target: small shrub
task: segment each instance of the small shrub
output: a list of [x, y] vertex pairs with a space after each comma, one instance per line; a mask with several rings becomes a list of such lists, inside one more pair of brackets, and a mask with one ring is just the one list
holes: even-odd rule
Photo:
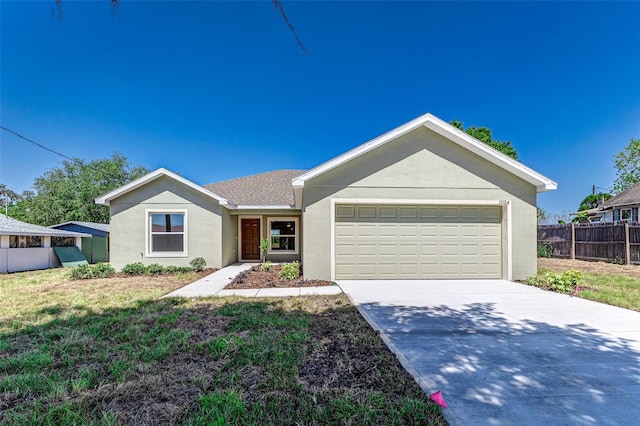
[[199, 272], [203, 271], [206, 265], [206, 263], [205, 259], [201, 257], [197, 257], [190, 261], [190, 264], [193, 269], [193, 271], [198, 272]]
[[272, 262], [270, 261], [269, 261], [262, 263], [260, 266], [260, 270], [264, 272], [268, 272], [272, 270], [273, 268]]
[[176, 274], [192, 272], [193, 268], [192, 267], [182, 266], [168, 266], [164, 268], [166, 273]]
[[544, 285], [544, 281], [539, 277], [537, 275], [533, 275], [533, 276], [528, 277], [525, 281], [526, 284], [532, 286], [541, 287]]
[[278, 274], [280, 278], [287, 280], [293, 280], [299, 276], [300, 265], [298, 261], [295, 261], [291, 263], [283, 263]]
[[72, 268], [69, 273], [69, 277], [73, 280], [89, 279], [93, 277], [93, 272], [91, 268], [90, 268], [88, 264], [82, 264]]
[[165, 268], [161, 265], [154, 263], [155, 264], [151, 264], [146, 267], [146, 273], [150, 275], [159, 275], [165, 272]]
[[122, 269], [122, 273], [125, 275], [142, 275], [146, 273], [146, 269], [145, 265], [140, 262], [125, 265]]
[[551, 243], [545, 241], [538, 245], [537, 250], [537, 257], [542, 258], [550, 258], [553, 251], [553, 248]]
[[115, 269], [107, 263], [99, 263], [90, 267], [93, 274], [93, 277], [98, 278], [106, 278], [110, 277], [116, 273]]
[[574, 270], [568, 270], [560, 274], [551, 272], [546, 274], [545, 277], [546, 284], [555, 291], [562, 293], [570, 293], [574, 291], [578, 285], [582, 283], [583, 279], [583, 276], [581, 272]]
[[269, 246], [269, 240], [267, 239], [262, 239], [260, 243], [261, 253], [262, 253], [262, 257], [263, 263], [266, 259], [266, 253], [268, 252]]

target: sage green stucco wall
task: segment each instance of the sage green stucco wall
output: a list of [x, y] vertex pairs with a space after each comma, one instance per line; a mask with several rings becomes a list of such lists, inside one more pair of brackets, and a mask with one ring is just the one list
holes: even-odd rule
[[[208, 267], [220, 268], [229, 257], [223, 259], [221, 246], [223, 239], [222, 227], [223, 215], [222, 208], [217, 201], [198, 192], [170, 178], [162, 177], [111, 201], [110, 210], [111, 214], [110, 229], [111, 244], [110, 248], [111, 264], [118, 270], [128, 263], [141, 262], [145, 264], [157, 263], [162, 265], [189, 266], [189, 261], [197, 257], [204, 257]], [[146, 209], [187, 209], [187, 257], [147, 257], [145, 251]], [[228, 241], [229, 237], [225, 232], [224, 239]]]
[[[330, 279], [331, 263], [331, 198], [411, 199], [424, 200], [510, 200], [512, 212], [512, 279], [523, 279], [536, 272], [536, 188], [532, 185], [437, 134], [425, 128], [421, 127], [386, 144], [360, 156], [305, 183], [303, 199], [303, 265], [306, 278]], [[503, 243], [503, 251], [508, 248]]]

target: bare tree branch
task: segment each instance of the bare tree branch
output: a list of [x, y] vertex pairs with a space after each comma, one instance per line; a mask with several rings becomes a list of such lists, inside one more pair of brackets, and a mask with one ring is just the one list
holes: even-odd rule
[[286, 14], [283, 6], [281, 0], [272, 0], [273, 5], [275, 9], [279, 11], [282, 19], [285, 23], [292, 33], [297, 43], [303, 52], [310, 56], [309, 51], [304, 45], [298, 35], [294, 27], [289, 20]]

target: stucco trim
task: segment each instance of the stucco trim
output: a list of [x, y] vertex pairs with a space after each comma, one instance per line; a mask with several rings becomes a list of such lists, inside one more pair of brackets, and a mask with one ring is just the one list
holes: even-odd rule
[[422, 126], [427, 128], [483, 158], [517, 176], [535, 186], [538, 193], [557, 189], [557, 183], [519, 162], [507, 156], [464, 132], [429, 113], [427, 113], [328, 161], [293, 179], [292, 182], [297, 205], [301, 202], [302, 192], [294, 190], [304, 188], [305, 182], [327, 172], [332, 169], [372, 150]]
[[198, 185], [164, 168], [160, 168], [152, 172], [133, 181], [114, 190], [95, 199], [95, 203], [108, 206], [112, 200], [134, 190], [162, 177], [167, 177], [177, 181], [190, 188], [206, 196], [214, 199], [220, 203], [220, 205], [228, 206], [233, 208], [233, 205], [229, 201]]
[[343, 204], [372, 204], [403, 205], [424, 205], [453, 206], [501, 206], [503, 213], [502, 218], [503, 236], [506, 230], [506, 243], [503, 247], [503, 279], [512, 280], [512, 215], [511, 202], [508, 200], [464, 200], [438, 199], [378, 199], [346, 198], [330, 198], [331, 209], [330, 214], [330, 258], [331, 280], [335, 280], [335, 217], [336, 205]]

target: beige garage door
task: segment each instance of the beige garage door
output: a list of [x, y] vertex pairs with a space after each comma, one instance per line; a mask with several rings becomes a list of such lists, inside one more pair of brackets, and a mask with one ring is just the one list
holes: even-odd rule
[[335, 267], [336, 279], [372, 279], [501, 278], [502, 263], [501, 232], [501, 207], [467, 206], [397, 206], [375, 205], [337, 205], [335, 229]]

